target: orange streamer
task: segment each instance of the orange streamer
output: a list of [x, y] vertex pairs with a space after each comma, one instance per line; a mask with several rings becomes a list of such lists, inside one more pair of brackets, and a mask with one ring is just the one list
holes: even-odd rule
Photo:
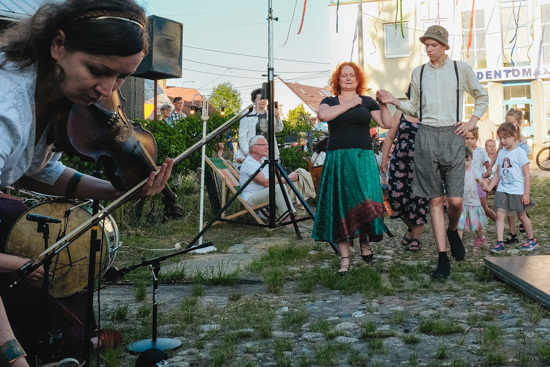
[[303, 24], [305, 15], [307, 0], [304, 0], [304, 6], [302, 18], [301, 23], [299, 30], [297, 34], [299, 35], [302, 29]]
[[472, 7], [470, 23], [469, 36], [467, 51], [467, 58], [469, 58], [469, 50], [472, 42], [473, 32], [474, 13], [475, 4], [475, 0], [473, 0]]

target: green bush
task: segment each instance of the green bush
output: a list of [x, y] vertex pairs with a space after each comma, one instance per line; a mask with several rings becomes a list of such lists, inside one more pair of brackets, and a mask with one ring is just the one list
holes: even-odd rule
[[291, 172], [299, 168], [304, 168], [305, 170], [307, 166], [305, 160], [302, 158], [305, 156], [300, 147], [290, 147], [286, 148], [280, 148], [280, 156], [283, 167], [288, 171], [286, 172]]

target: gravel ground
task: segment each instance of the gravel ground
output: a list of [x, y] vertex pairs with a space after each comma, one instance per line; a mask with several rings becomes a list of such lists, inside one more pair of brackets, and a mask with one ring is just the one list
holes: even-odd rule
[[[295, 236], [275, 230], [271, 237], [250, 239], [235, 244], [222, 253], [194, 254], [182, 262], [162, 269], [166, 273], [184, 267], [186, 276], [200, 271], [204, 274], [231, 273], [240, 268], [240, 284], [233, 286], [204, 286], [204, 296], [198, 297], [197, 309], [217, 309], [211, 320], [179, 334], [172, 325], [163, 323], [158, 329], [158, 336], [181, 339], [182, 346], [169, 352], [168, 362], [175, 367], [198, 366], [484, 366], [550, 366], [550, 358], [544, 359], [536, 349], [542, 345], [550, 351], [550, 313], [517, 291], [496, 279], [480, 284], [473, 271], [462, 272], [442, 282], [432, 282], [427, 271], [418, 282], [411, 282], [410, 287], [417, 287], [418, 283], [431, 284], [428, 291], [399, 293], [370, 298], [358, 293], [346, 295], [339, 291], [317, 285], [311, 293], [300, 292], [298, 281], [287, 280], [281, 295], [270, 293], [259, 275], [247, 271], [247, 265], [262, 256], [270, 246], [290, 243], [296, 246], [311, 246], [311, 239], [296, 241]], [[241, 330], [224, 330], [216, 313], [224, 314], [233, 294], [242, 294], [243, 298], [265, 301], [275, 313], [272, 337], [261, 338], [257, 331], [244, 324]], [[425, 263], [435, 268], [436, 254], [429, 226], [424, 233], [425, 246], [420, 254], [412, 254], [403, 250], [399, 239], [404, 227], [399, 221], [386, 221], [395, 236], [373, 246], [376, 264], [387, 265], [399, 260], [411, 265]], [[139, 319], [139, 309], [151, 305], [152, 289], [148, 287], [146, 301], [136, 302], [131, 284], [121, 283], [101, 290], [102, 318], [107, 321], [122, 305], [128, 305], [128, 318], [116, 325], [128, 328]], [[184, 299], [192, 298], [194, 284], [190, 281], [175, 285], [161, 285], [158, 292], [159, 314], [165, 315], [178, 308]], [[466, 236], [467, 257], [466, 266], [481, 267], [490, 247], [473, 250], [473, 236]], [[250, 336], [239, 340], [225, 362], [214, 359], [231, 332], [241, 332]], [[298, 330], [288, 331], [281, 322], [287, 315], [306, 310], [307, 318]], [[448, 335], [426, 331], [426, 324], [432, 321], [450, 324], [458, 329]], [[537, 233], [541, 247], [532, 255], [550, 255], [550, 249], [545, 246], [548, 241], [548, 233]], [[328, 322], [336, 337], [330, 337], [312, 328], [320, 321]], [[136, 356], [125, 351], [119, 366], [134, 366]], [[274, 351], [279, 341], [288, 341], [291, 349], [281, 354]], [[352, 252], [352, 269], [365, 266], [357, 253]], [[550, 173], [535, 168], [532, 175], [550, 178]], [[507, 256], [524, 255], [510, 245]], [[494, 235], [494, 228], [490, 223], [486, 235], [491, 239]], [[388, 278], [384, 274], [383, 281], [391, 288]], [[322, 352], [332, 356], [322, 359]], [[325, 251], [332, 252], [327, 244]], [[461, 265], [453, 263], [453, 269]]]

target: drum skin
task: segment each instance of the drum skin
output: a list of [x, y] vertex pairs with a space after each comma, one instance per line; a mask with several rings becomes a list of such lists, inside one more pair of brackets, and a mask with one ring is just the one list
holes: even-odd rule
[[[65, 200], [54, 200], [34, 206], [20, 216], [10, 231], [6, 248], [8, 254], [31, 258], [38, 256], [45, 250], [45, 241], [42, 233], [37, 232], [38, 223], [26, 220], [27, 214], [36, 214], [43, 215], [61, 220], [61, 223], [48, 223], [49, 229], [48, 247], [52, 245], [59, 240], [58, 236], [70, 233], [92, 217], [90, 204]], [[53, 257], [50, 267], [50, 293], [54, 298], [66, 297], [74, 294], [85, 288], [88, 282], [89, 253], [91, 229], [71, 242], [68, 246]], [[96, 256], [96, 278], [104, 273], [113, 262], [118, 244], [118, 230], [112, 217], [108, 216], [100, 222], [98, 229], [97, 238], [101, 240], [101, 246]], [[42, 287], [42, 281], [30, 283]]]

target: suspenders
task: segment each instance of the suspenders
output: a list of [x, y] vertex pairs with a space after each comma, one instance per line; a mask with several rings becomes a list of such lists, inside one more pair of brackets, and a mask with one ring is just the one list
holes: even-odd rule
[[[460, 121], [459, 120], [459, 77], [458, 73], [457, 62], [453, 60], [456, 77], [457, 83], [456, 96], [457, 100], [456, 117], [456, 122]], [[421, 68], [420, 75], [420, 104], [419, 119], [421, 123], [422, 121], [422, 97], [423, 93], [422, 84], [422, 80], [424, 68], [426, 64], [423, 64]]]

